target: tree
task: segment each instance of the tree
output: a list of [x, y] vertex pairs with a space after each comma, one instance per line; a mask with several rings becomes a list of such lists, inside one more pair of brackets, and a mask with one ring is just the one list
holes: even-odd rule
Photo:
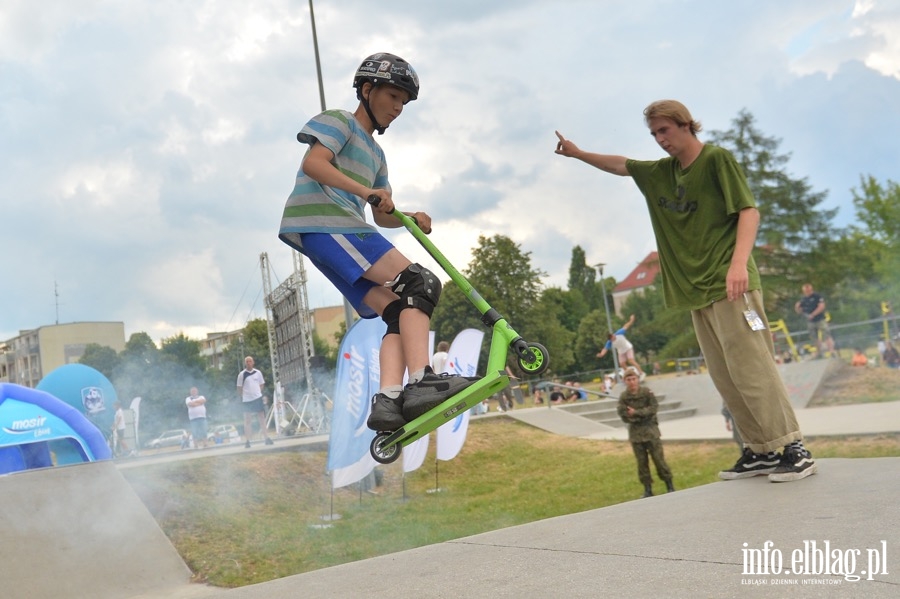
[[123, 351], [119, 355], [120, 361], [111, 378], [120, 399], [126, 404], [125, 398], [142, 397], [141, 412], [141, 430], [152, 432], [173, 427], [168, 424], [172, 416], [164, 408], [166, 396], [163, 383], [163, 377], [160, 367], [160, 355], [155, 343], [146, 332], [137, 332], [130, 336]]
[[576, 245], [573, 249], [569, 268], [568, 291], [579, 293], [586, 303], [586, 309], [579, 315], [579, 319], [585, 315], [589, 310], [596, 309], [602, 307], [602, 296], [596, 296], [595, 289], [597, 281], [596, 277], [597, 273], [594, 267], [587, 265], [585, 252], [580, 246]]
[[[531, 267], [530, 252], [525, 252], [508, 237], [496, 235], [490, 238], [479, 236], [478, 245], [473, 251], [473, 257], [466, 270], [461, 271], [472, 285], [510, 324], [513, 328], [527, 340], [538, 327], [540, 317], [533, 312], [538, 301], [543, 273]], [[458, 332], [465, 328], [481, 328], [480, 315], [454, 283], [446, 281], [441, 298], [432, 318], [432, 327], [439, 339], [453, 339]], [[484, 343], [481, 362], [482, 366], [486, 363], [488, 348]]]
[[[321, 338], [314, 330], [312, 334], [313, 346], [315, 355], [320, 357], [328, 364], [330, 369], [334, 369], [336, 364], [337, 356], [339, 345], [340, 344], [333, 346]], [[346, 329], [346, 323], [341, 323], [344, 329]]]
[[755, 256], [766, 291], [767, 306], [770, 310], [784, 312], [792, 305], [801, 280], [812, 279], [819, 264], [813, 260], [820, 241], [837, 237], [840, 233], [830, 224], [838, 209], [825, 210], [820, 207], [828, 192], [813, 192], [806, 178], [793, 178], [785, 170], [791, 155], [778, 153], [781, 139], [766, 136], [755, 127], [755, 119], [748, 111], [742, 110], [732, 122], [732, 128], [727, 131], [712, 131], [710, 137], [712, 142], [730, 150], [744, 170], [751, 190], [755, 196], [761, 215]]
[[600, 309], [592, 311], [585, 316], [579, 324], [575, 338], [575, 354], [578, 359], [579, 370], [612, 369], [614, 364], [612, 354], [609, 353], [601, 359], [596, 357], [607, 341], [607, 323], [605, 311]]
[[94, 343], [90, 343], [85, 346], [84, 353], [79, 360], [79, 363], [93, 368], [100, 372], [109, 379], [112, 379], [113, 374], [120, 364], [120, 359], [118, 353], [112, 348]]
[[162, 340], [160, 353], [163, 359], [179, 365], [187, 372], [195, 373], [198, 377], [203, 373], [206, 367], [205, 361], [200, 354], [201, 348], [199, 341], [187, 338], [183, 333], [179, 333], [178, 335]]
[[853, 201], [856, 211], [856, 217], [863, 226], [861, 230], [875, 241], [895, 249], [900, 245], [900, 184], [889, 179], [884, 186], [870, 175], [860, 177], [860, 189], [852, 189]]
[[596, 270], [586, 264], [585, 252], [581, 247], [576, 245], [573, 249], [569, 268], [568, 291], [560, 290], [563, 295], [557, 299], [566, 307], [560, 315], [561, 322], [571, 331], [576, 331], [581, 320], [588, 312], [603, 306], [602, 295], [597, 292]]
[[138, 332], [131, 335], [125, 346], [121, 357], [124, 359], [139, 359], [148, 362], [157, 359], [158, 349], [153, 341], [146, 332]]
[[[861, 248], [859, 261], [864, 265], [868, 262], [871, 266], [872, 274], [876, 276], [878, 281], [872, 290], [877, 297], [871, 298], [873, 303], [880, 305], [882, 301], [895, 302], [900, 298], [900, 279], [897, 275], [900, 270], [900, 183], [889, 180], [883, 185], [870, 176], [860, 178], [860, 188], [852, 190], [853, 201], [856, 211], [856, 217], [863, 227], [852, 227], [852, 237]], [[856, 269], [850, 268], [851, 272], [857, 273]]]
[[552, 308], [552, 312], [563, 327], [572, 332], [577, 331], [580, 323], [590, 310], [587, 302], [581, 292], [577, 290], [564, 290], [557, 287], [551, 287], [544, 290], [541, 295], [540, 302], [543, 312]]
[[[565, 299], [573, 296], [566, 292], [554, 287], [543, 292], [532, 310], [527, 335], [517, 328], [526, 340], [540, 343], [546, 347], [550, 355], [549, 368], [551, 373], [566, 373], [578, 368], [579, 363], [577, 353], [573, 350], [575, 338], [575, 333], [563, 323], [566, 315], [566, 302], [555, 301], [560, 298]], [[545, 372], [544, 377], [548, 376]]]
[[483, 329], [484, 326], [477, 311], [464, 294], [451, 280], [443, 283], [443, 290], [438, 304], [431, 319], [431, 326], [435, 333], [435, 338], [439, 340], [444, 339], [452, 341], [459, 332], [467, 328]]
[[647, 287], [640, 292], [629, 295], [623, 304], [621, 310], [623, 314], [635, 314], [636, 324], [628, 331], [628, 338], [633, 344], [640, 361], [646, 364], [661, 360], [696, 356], [699, 352], [689, 310], [666, 308], [662, 287]]
[[523, 252], [520, 246], [507, 237], [498, 234], [490, 238], [479, 236], [479, 246], [473, 250], [473, 258], [468, 271], [468, 278], [476, 288], [489, 295], [491, 299], [489, 303], [502, 314], [515, 327], [515, 323], [524, 323], [530, 311], [538, 299], [541, 286], [541, 278], [547, 274], [531, 267], [530, 252]]

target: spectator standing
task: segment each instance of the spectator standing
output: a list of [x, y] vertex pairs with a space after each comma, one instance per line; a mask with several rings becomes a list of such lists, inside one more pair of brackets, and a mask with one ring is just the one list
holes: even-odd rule
[[121, 402], [115, 400], [113, 407], [115, 411], [114, 416], [114, 420], [112, 429], [113, 437], [113, 449], [116, 456], [123, 456], [129, 454], [129, 449], [124, 437], [125, 437], [126, 428], [125, 417]]
[[829, 357], [834, 354], [834, 342], [829, 330], [826, 317], [826, 303], [824, 298], [814, 290], [812, 284], [807, 283], [802, 286], [803, 297], [795, 303], [795, 311], [805, 316], [811, 341], [817, 346], [817, 357], [823, 357], [823, 341], [827, 348]]
[[884, 350], [882, 353], [883, 364], [890, 368], [896, 369], [900, 368], [900, 354], [890, 341], [886, 341]]
[[192, 387], [185, 401], [188, 411], [191, 433], [194, 440], [194, 447], [207, 447], [207, 437], [208, 433], [207, 420], [206, 398], [199, 394], [197, 387]]
[[612, 374], [606, 374], [603, 378], [603, 387], [605, 395], [610, 395], [614, 384], [614, 378]]
[[245, 442], [245, 448], [251, 448], [250, 440], [252, 429], [252, 424], [254, 413], [257, 418], [261, 434], [264, 438], [266, 445], [272, 445], [273, 441], [268, 435], [265, 420], [265, 407], [263, 399], [264, 378], [261, 372], [254, 368], [254, 360], [250, 355], [244, 359], [245, 369], [240, 372], [237, 379], [238, 392], [242, 400]]
[[657, 418], [658, 402], [654, 394], [649, 388], [641, 386], [638, 370], [630, 366], [626, 371], [624, 378], [626, 389], [620, 396], [617, 411], [618, 415], [628, 426], [628, 434], [638, 465], [638, 477], [644, 488], [643, 498], [652, 496], [652, 478], [648, 460], [653, 460], [658, 476], [665, 484], [668, 492], [674, 492], [672, 473], [665, 460]]
[[503, 388], [500, 393], [498, 398], [498, 402], [501, 412], [513, 410], [514, 401], [514, 394], [513, 385], [517, 383], [518, 379], [507, 364], [506, 368], [506, 372], [510, 379], [510, 384]]
[[721, 412], [725, 420], [725, 426], [727, 431], [731, 432], [734, 440], [737, 444], [741, 452], [743, 452], [743, 441], [735, 424], [733, 417], [725, 404], [723, 404], [722, 407]]
[[752, 256], [760, 215], [742, 167], [728, 150], [701, 142], [696, 135], [702, 128], [682, 103], [670, 99], [651, 103], [644, 111], [644, 120], [657, 144], [670, 156], [658, 160], [638, 161], [622, 156], [585, 152], [558, 132], [557, 154], [578, 159], [589, 165], [615, 175], [632, 177], [644, 196], [656, 238], [666, 306], [690, 310], [697, 339], [712, 380], [730, 410], [747, 448], [732, 468], [719, 472], [720, 478], [728, 480], [767, 474], [771, 482], [797, 481], [818, 471], [810, 452], [804, 446], [796, 416], [774, 360], [774, 348], [765, 313], [758, 269]]
[[447, 364], [450, 355], [448, 354], [450, 347], [449, 343], [445, 341], [440, 341], [437, 346], [437, 350], [432, 357], [432, 369], [435, 374], [441, 374], [446, 372]]

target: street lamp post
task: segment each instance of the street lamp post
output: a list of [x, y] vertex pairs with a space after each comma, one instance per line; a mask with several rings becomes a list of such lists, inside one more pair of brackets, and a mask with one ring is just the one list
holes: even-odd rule
[[[321, 109], [324, 113], [326, 106], [321, 65], [315, 21], [314, 13], [313, 0], [309, 0], [310, 24], [311, 22], [312, 37], [316, 66], [318, 86]], [[343, 304], [346, 329], [348, 332], [355, 319], [353, 308], [348, 300], [344, 297]]]
[[[595, 265], [599, 273], [601, 286], [608, 329], [608, 332], [612, 333], [613, 331], [610, 314], [607, 295], [605, 287], [605, 283], [603, 273], [605, 263], [599, 263]], [[619, 380], [619, 366], [615, 347], [611, 347], [614, 364], [614, 379], [617, 383]]]

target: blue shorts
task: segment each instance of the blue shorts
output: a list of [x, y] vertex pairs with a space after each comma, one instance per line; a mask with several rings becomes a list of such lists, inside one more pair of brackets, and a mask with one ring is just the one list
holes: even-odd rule
[[253, 400], [247, 401], [242, 401], [243, 413], [248, 414], [255, 414], [261, 412], [266, 412], [262, 397], [260, 397]]
[[202, 441], [206, 442], [207, 436], [207, 421], [205, 417], [199, 417], [201, 418], [190, 419], [190, 425], [191, 431], [195, 442]]
[[312, 263], [342, 294], [350, 303], [362, 318], [373, 318], [378, 315], [362, 301], [365, 296], [377, 284], [362, 277], [382, 256], [395, 247], [378, 232], [373, 233], [345, 234], [307, 233], [301, 234], [302, 252]]

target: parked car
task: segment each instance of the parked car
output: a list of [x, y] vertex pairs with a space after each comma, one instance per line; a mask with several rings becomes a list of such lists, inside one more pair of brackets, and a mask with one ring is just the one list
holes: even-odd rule
[[234, 425], [228, 424], [214, 426], [211, 430], [210, 430], [207, 437], [208, 441], [218, 444], [235, 442], [240, 440], [240, 433]]
[[188, 432], [184, 429], [172, 429], [164, 432], [157, 437], [153, 439], [146, 444], [148, 448], [158, 449], [163, 447], [178, 446], [182, 444], [184, 438], [188, 436]]

